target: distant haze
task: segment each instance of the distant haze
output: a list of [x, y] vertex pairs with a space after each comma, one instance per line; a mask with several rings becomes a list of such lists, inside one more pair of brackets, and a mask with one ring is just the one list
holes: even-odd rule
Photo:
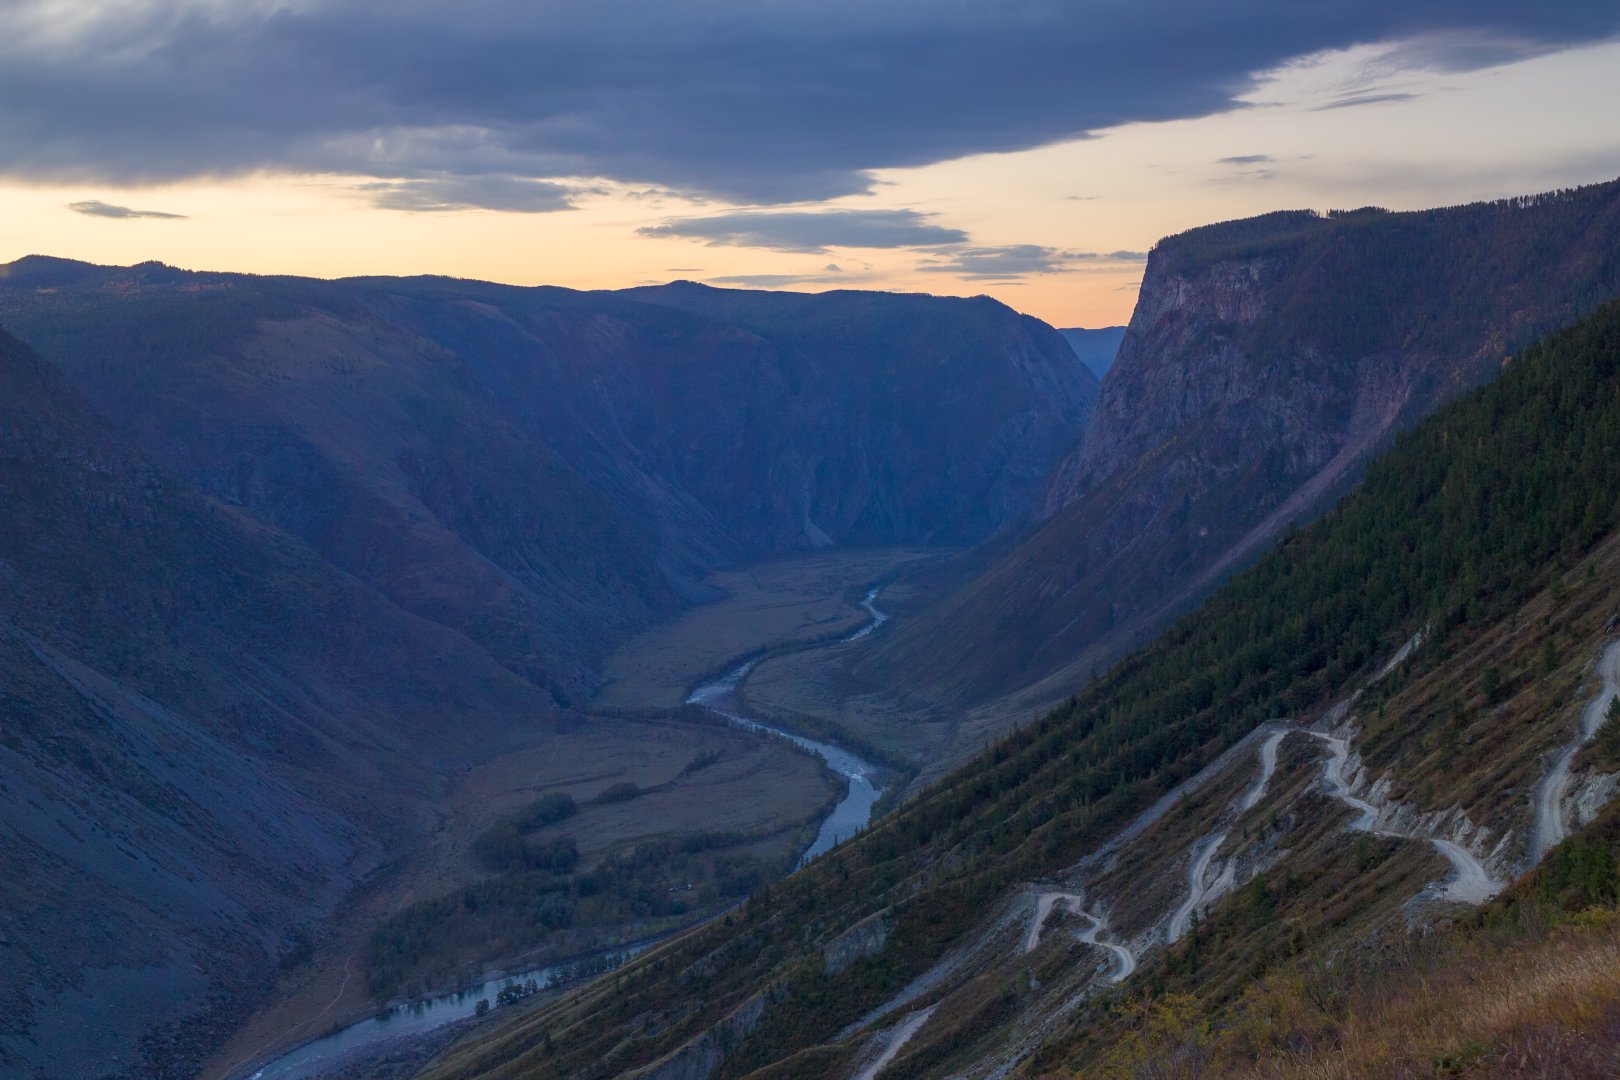
[[1075, 328], [1060, 329], [1060, 332], [1078, 357], [1099, 381], [1112, 365], [1120, 343], [1127, 328], [1122, 325], [1095, 329]]

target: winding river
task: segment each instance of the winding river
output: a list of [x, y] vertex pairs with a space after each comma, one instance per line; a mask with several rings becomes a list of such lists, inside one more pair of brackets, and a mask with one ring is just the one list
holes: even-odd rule
[[[853, 836], [869, 823], [874, 806], [883, 792], [872, 778], [880, 773], [878, 768], [847, 749], [778, 728], [747, 715], [739, 690], [740, 685], [758, 661], [752, 660], [740, 665], [718, 680], [699, 687], [688, 696], [687, 703], [701, 705], [739, 725], [762, 734], [783, 738], [821, 757], [831, 770], [846, 778], [848, 785], [846, 794], [823, 821], [814, 841], [800, 859], [799, 867]], [[837, 642], [843, 645], [863, 639], [888, 620], [889, 616], [874, 606], [879, 590], [874, 587], [861, 604], [872, 617], [868, 622]]]
[[[344, 1068], [355, 1058], [373, 1054], [385, 1043], [421, 1036], [453, 1022], [474, 1016], [479, 1000], [494, 1001], [501, 989], [533, 980], [544, 988], [557, 968], [547, 967], [489, 980], [476, 987], [397, 1007], [386, 1013], [300, 1045], [266, 1065], [234, 1070], [231, 1076], [245, 1080], [295, 1080]], [[868, 823], [882, 790], [872, 779], [880, 769], [846, 749], [771, 726], [747, 715], [737, 689], [757, 661], [748, 661], [716, 681], [697, 688], [687, 702], [702, 705], [737, 724], [765, 735], [786, 739], [821, 757], [828, 767], [848, 780], [848, 791], [821, 824], [818, 835], [799, 861], [800, 867], [862, 830]], [[890, 618], [874, 605], [880, 590], [872, 588], [860, 604], [872, 618], [834, 644], [844, 644], [862, 640]], [[647, 942], [605, 954], [619, 961], [629, 959], [652, 944]]]

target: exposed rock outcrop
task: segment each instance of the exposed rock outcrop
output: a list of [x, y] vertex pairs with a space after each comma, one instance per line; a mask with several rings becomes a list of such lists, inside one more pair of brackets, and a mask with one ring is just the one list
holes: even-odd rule
[[892, 911], [885, 910], [868, 917], [830, 941], [823, 949], [826, 973], [835, 976], [857, 961], [874, 955], [882, 949], [892, 931], [894, 918]]

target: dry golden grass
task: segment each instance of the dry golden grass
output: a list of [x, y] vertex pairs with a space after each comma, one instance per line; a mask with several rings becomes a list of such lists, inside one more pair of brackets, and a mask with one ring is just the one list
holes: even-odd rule
[[[1454, 933], [1439, 947], [1392, 948], [1376, 961], [1376, 970], [1346, 971], [1338, 984], [1329, 968], [1281, 970], [1253, 984], [1223, 1021], [1213, 1025], [1195, 997], [1170, 994], [1140, 1008], [1132, 1025], [1096, 1063], [1070, 1075], [1087, 1080], [1232, 1077], [1238, 1080], [1376, 1080], [1457, 1076], [1495, 1078], [1620, 1077], [1620, 913], [1602, 908], [1580, 915], [1570, 924], [1500, 942], [1483, 933]], [[1353, 961], [1339, 957], [1341, 969]]]
[[1295, 1080], [1355, 1080], [1401, 1076], [1619, 1076], [1620, 1047], [1614, 1040], [1620, 1026], [1620, 937], [1610, 913], [1599, 926], [1567, 927], [1538, 942], [1499, 953], [1484, 952], [1466, 956], [1436, 973], [1396, 979], [1395, 985], [1365, 992], [1328, 1046], [1290, 1054], [1247, 1071], [1247, 1075]]

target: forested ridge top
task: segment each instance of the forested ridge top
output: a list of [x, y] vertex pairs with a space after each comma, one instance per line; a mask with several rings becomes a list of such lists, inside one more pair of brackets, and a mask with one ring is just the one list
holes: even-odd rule
[[1364, 230], [1380, 230], [1388, 225], [1465, 219], [1477, 228], [1502, 228], [1516, 214], [1529, 209], [1561, 208], [1574, 218], [1588, 213], [1620, 192], [1620, 178], [1605, 183], [1550, 190], [1542, 193], [1407, 211], [1392, 211], [1378, 206], [1322, 212], [1314, 210], [1286, 210], [1200, 226], [1159, 240], [1151, 252], [1204, 262], [1255, 257], [1279, 245], [1289, 245], [1330, 236], [1345, 237]]

